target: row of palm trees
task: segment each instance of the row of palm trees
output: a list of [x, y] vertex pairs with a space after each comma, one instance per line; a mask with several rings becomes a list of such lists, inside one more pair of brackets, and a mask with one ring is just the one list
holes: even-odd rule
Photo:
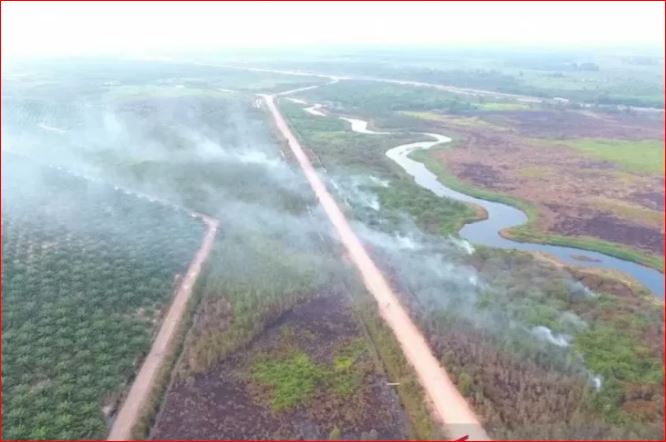
[[3, 288], [2, 374], [3, 378], [3, 439], [63, 439], [104, 437], [107, 426], [102, 408], [124, 390], [150, 346], [153, 332], [174, 288], [175, 276], [184, 273], [200, 243], [204, 227], [200, 220], [178, 211], [109, 189], [94, 188], [68, 176], [58, 176], [50, 171], [40, 173], [50, 187], [37, 189], [24, 185], [18, 172], [26, 173], [27, 165], [6, 169], [17, 172], [6, 184], [3, 164], [2, 276]]

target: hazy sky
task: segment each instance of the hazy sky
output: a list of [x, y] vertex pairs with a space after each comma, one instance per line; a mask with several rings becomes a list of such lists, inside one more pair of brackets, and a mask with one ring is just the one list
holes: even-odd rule
[[2, 2], [2, 57], [17, 55], [65, 55], [100, 53], [138, 54], [172, 50], [241, 47], [259, 47], [400, 44], [431, 44], [515, 43], [532, 45], [549, 44], [585, 45], [646, 44], [663, 47], [664, 33], [664, 2], [579, 2], [531, 3], [405, 2], [369, 3], [343, 2], [294, 3], [178, 2]]

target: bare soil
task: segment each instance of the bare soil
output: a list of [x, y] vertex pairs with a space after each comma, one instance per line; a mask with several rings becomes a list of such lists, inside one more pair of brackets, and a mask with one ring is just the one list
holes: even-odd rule
[[169, 392], [152, 435], [156, 439], [326, 439], [336, 425], [344, 438], [359, 438], [371, 435], [385, 439], [403, 439], [409, 436], [408, 421], [400, 405], [395, 387], [389, 386], [369, 346], [353, 365], [363, 376], [363, 382], [349, 395], [340, 395], [322, 386], [304, 403], [293, 408], [277, 411], [272, 408], [264, 387], [258, 384], [251, 374], [253, 365], [257, 359], [268, 355], [276, 357], [286, 348], [302, 350], [317, 364], [331, 364], [334, 355], [338, 350], [356, 339], [365, 339], [361, 328], [355, 319], [347, 300], [343, 294], [335, 293], [313, 299], [292, 309], [281, 316], [247, 347], [216, 364], [207, 372], [175, 383]]

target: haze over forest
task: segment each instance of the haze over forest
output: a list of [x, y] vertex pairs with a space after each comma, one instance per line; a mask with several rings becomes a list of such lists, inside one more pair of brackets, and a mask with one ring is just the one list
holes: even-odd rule
[[664, 2], [48, 2], [2, 2], [2, 439], [443, 439], [664, 439]]

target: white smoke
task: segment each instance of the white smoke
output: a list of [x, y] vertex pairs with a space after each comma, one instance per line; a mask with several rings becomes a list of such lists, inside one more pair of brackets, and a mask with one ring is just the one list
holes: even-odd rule
[[335, 178], [329, 178], [329, 182], [337, 193], [346, 201], [348, 202], [351, 207], [358, 206], [370, 208], [375, 211], [379, 211], [381, 207], [378, 196], [368, 188], [373, 181], [367, 177], [351, 176], [340, 176]]
[[372, 175], [368, 177], [371, 182], [379, 186], [384, 188], [388, 188], [390, 184], [388, 180], [378, 178]]
[[423, 248], [411, 238], [407, 236], [404, 236], [398, 233], [397, 232], [395, 236], [399, 248], [411, 250], [417, 250]]
[[44, 123], [39, 123], [38, 126], [42, 129], [49, 132], [56, 133], [61, 135], [67, 133], [67, 130], [60, 128], [48, 125]]
[[320, 110], [321, 108], [322, 110], [323, 106], [323, 105], [317, 103], [313, 105], [306, 108], [304, 108], [304, 111], [312, 115], [318, 116], [320, 117], [324, 117], [327, 115]]
[[451, 235], [450, 234], [449, 239], [449, 240], [459, 248], [464, 251], [469, 255], [473, 254], [475, 252], [475, 248], [474, 247], [470, 242], [466, 240], [461, 238], [457, 238]]
[[559, 347], [568, 347], [570, 344], [571, 337], [563, 334], [553, 333], [552, 330], [547, 327], [543, 326], [536, 326], [531, 329], [531, 333], [536, 337], [541, 340], [548, 342]]

